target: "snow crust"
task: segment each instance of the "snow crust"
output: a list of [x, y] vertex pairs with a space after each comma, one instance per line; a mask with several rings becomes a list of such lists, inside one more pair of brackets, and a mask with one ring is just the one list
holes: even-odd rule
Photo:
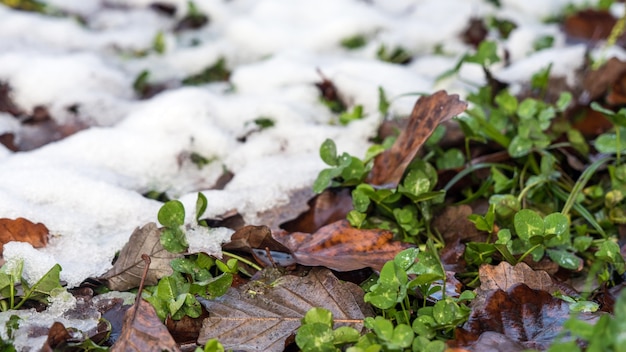
[[[232, 209], [240, 212], [248, 222], [258, 224], [260, 212], [289, 204], [289, 193], [310, 186], [324, 165], [318, 157], [318, 147], [327, 138], [335, 139], [339, 150], [363, 156], [381, 118], [377, 110], [379, 85], [393, 101], [391, 109], [396, 116], [409, 114], [417, 96], [395, 97], [407, 93], [430, 93], [441, 88], [464, 95], [472, 86], [485, 80], [479, 67], [466, 64], [458, 76], [437, 82], [437, 76], [453, 67], [461, 56], [470, 49], [458, 38], [472, 16], [496, 15], [516, 21], [519, 26], [501, 46], [511, 51], [511, 67], [492, 67], [499, 79], [516, 82], [553, 62], [553, 73], [567, 75], [581, 63], [584, 47], [566, 47], [556, 28], [541, 21], [558, 13], [566, 5], [583, 1], [501, 0], [501, 10], [482, 0], [398, 0], [378, 1], [324, 0], [317, 1], [289, 0], [196, 1], [197, 7], [211, 18], [208, 27], [175, 35], [170, 30], [186, 11], [186, 0], [166, 1], [178, 7], [173, 19], [149, 9], [149, 0], [115, 0], [103, 9], [101, 0], [49, 0], [60, 10], [84, 16], [85, 26], [70, 17], [54, 17], [15, 11], [0, 5], [0, 80], [12, 86], [11, 96], [20, 108], [30, 113], [36, 106], [45, 106], [60, 124], [77, 119], [94, 126], [70, 137], [29, 152], [12, 153], [0, 146], [0, 218], [24, 217], [44, 224], [52, 231], [49, 246], [36, 250], [25, 244], [7, 243], [3, 254], [8, 261], [24, 258], [29, 279], [36, 280], [56, 262], [62, 265], [61, 277], [70, 288], [109, 269], [112, 257], [123, 246], [134, 229], [156, 219], [160, 203], [141, 196], [152, 189], [184, 201], [188, 215], [193, 214], [197, 191], [202, 191], [210, 202], [204, 216], [216, 216]], [[232, 89], [216, 83], [197, 87], [176, 87], [147, 100], [138, 100], [131, 86], [140, 71], [149, 70], [152, 83], [167, 83], [198, 72], [218, 61], [223, 57], [232, 71]], [[321, 80], [318, 70], [334, 83], [349, 105], [362, 104], [367, 117], [344, 127], [337, 124], [336, 118], [320, 101], [315, 83]], [[377, 61], [376, 52], [382, 44], [391, 49], [400, 46], [418, 56], [405, 67]], [[532, 43], [542, 35], [555, 35], [555, 48], [533, 53]], [[351, 51], [341, 47], [341, 40], [359, 34], [368, 40], [364, 47]], [[276, 126], [249, 134], [253, 119], [270, 116]], [[166, 50], [162, 56], [149, 50], [159, 30], [165, 34]], [[234, 173], [234, 179], [222, 190], [211, 189], [225, 168]], [[0, 114], [0, 133], [20, 129], [12, 116]], [[188, 159], [193, 152], [215, 161], [200, 169]], [[212, 246], [197, 230], [190, 239], [195, 249]], [[216, 230], [216, 239], [223, 240], [229, 231]], [[78, 114], [68, 109], [77, 103]]]

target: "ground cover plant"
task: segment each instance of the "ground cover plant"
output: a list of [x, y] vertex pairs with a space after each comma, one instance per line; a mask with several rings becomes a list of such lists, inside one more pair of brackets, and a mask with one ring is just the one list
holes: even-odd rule
[[[415, 102], [410, 116], [395, 116], [392, 108], [397, 101], [382, 86], [377, 88], [377, 130], [363, 156], [343, 151], [335, 138], [325, 138], [318, 148], [319, 159], [326, 165], [307, 186], [303, 202], [292, 195], [285, 207], [274, 209], [257, 223], [250, 223], [236, 210], [209, 217], [210, 191], [194, 192], [193, 203], [170, 198], [167, 193], [152, 189], [144, 194], [159, 204], [155, 222], [139, 224], [115, 257], [110, 270], [68, 289], [61, 278], [62, 267], [57, 263], [34, 280], [23, 261], [12, 258], [0, 268], [0, 310], [5, 313], [0, 341], [3, 350], [16, 350], [15, 343], [27, 333], [19, 329], [43, 311], [55, 318], [44, 330], [43, 350], [228, 351], [485, 351], [625, 351], [626, 295], [622, 292], [626, 270], [624, 255], [626, 226], [626, 100], [622, 94], [626, 63], [589, 54], [574, 75], [578, 85], [565, 84], [549, 63], [516, 85], [497, 80], [491, 70], [508, 57], [499, 40], [507, 37], [515, 24], [496, 18], [472, 21], [462, 37], [474, 47], [436, 78], [443, 81], [460, 75], [468, 66], [480, 69], [486, 79], [463, 98], [445, 91], [410, 93]], [[318, 104], [332, 116], [326, 123], [344, 128], [366, 122], [369, 113], [365, 106], [344, 99], [335, 81], [318, 68], [318, 82], [308, 86], [319, 93]], [[45, 248], [48, 229], [24, 219], [0, 219], [1, 244], [17, 240]], [[232, 74], [228, 60], [220, 56], [214, 63], [169, 85], [191, 86], [228, 83]], [[246, 119], [237, 136], [239, 144], [279, 129], [282, 121], [267, 114]], [[604, 13], [610, 2], [602, 1], [590, 7], [568, 9], [561, 21], [570, 32]], [[177, 154], [178, 168], [187, 163], [200, 174], [222, 161], [208, 152], [192, 150]], [[377, 60], [401, 66], [415, 58], [409, 46], [380, 45], [374, 52]], [[210, 21], [191, 1], [172, 31], [203, 28]], [[151, 70], [141, 70], [131, 85], [140, 100], [172, 87], [150, 83]], [[142, 57], [166, 55], [168, 47], [167, 31], [158, 31], [144, 51], [127, 54]], [[53, 16], [67, 15], [39, 2], [3, 1], [3, 5]], [[369, 36], [358, 34], [339, 41], [343, 51], [366, 47]], [[622, 17], [604, 34], [610, 46], [619, 41], [624, 30]], [[221, 175], [215, 187], [222, 188], [235, 176], [223, 165], [217, 165]], [[554, 45], [554, 38], [542, 35], [532, 46], [538, 52]], [[16, 110], [7, 93], [0, 108]], [[166, 4], [155, 4], [157, 11], [171, 11]], [[588, 45], [599, 39], [589, 33]], [[77, 329], [76, 320], [89, 323]]]

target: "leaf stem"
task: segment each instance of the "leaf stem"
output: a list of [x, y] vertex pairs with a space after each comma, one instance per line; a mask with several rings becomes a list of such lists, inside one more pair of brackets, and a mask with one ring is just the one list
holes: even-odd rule
[[263, 270], [262, 269], [260, 266], [245, 258], [227, 251], [222, 251], [222, 253], [227, 255], [233, 258], [250, 266], [259, 271]]

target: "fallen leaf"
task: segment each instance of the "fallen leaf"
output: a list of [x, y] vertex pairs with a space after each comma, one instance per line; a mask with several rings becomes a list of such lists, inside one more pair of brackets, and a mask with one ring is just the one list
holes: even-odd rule
[[289, 232], [300, 232], [313, 233], [323, 226], [345, 218], [349, 211], [353, 209], [351, 193], [350, 189], [344, 188], [338, 189], [327, 189], [314, 197], [308, 201], [309, 210], [301, 214], [295, 219], [282, 224], [279, 227]]
[[299, 232], [292, 233], [280, 232], [274, 232], [273, 237], [289, 249], [295, 258], [298, 264], [309, 266], [322, 266], [339, 271], [348, 271], [366, 268], [371, 268], [379, 271], [386, 262], [393, 259], [397, 253], [412, 246], [409, 244], [393, 240], [393, 233], [387, 230], [375, 229], [358, 229], [353, 227], [344, 219], [325, 226], [312, 234]]
[[582, 85], [586, 91], [580, 96], [585, 99], [580, 102], [585, 104], [598, 99], [605, 95], [614, 84], [622, 79], [626, 72], [626, 63], [614, 57], [609, 60], [597, 70], [589, 70], [584, 74]]
[[483, 19], [481, 18], [471, 17], [467, 26], [461, 34], [461, 38], [464, 43], [472, 45], [474, 48], [478, 48], [479, 44], [484, 41], [488, 33], [488, 29]]
[[316, 87], [319, 89], [322, 99], [328, 103], [329, 107], [333, 112], [337, 113], [345, 111], [347, 104], [343, 100], [338, 91], [334, 83], [325, 76], [319, 68], [317, 71], [322, 80], [321, 82], [315, 83]]
[[[270, 266], [274, 264], [282, 266], [288, 266], [294, 264], [292, 255], [290, 250], [272, 237], [272, 233], [268, 226], [258, 226], [248, 225], [238, 230], [232, 235], [229, 243], [224, 244], [222, 248], [229, 251], [236, 250], [246, 252], [252, 255], [258, 262], [264, 266]], [[273, 258], [270, 260], [267, 255], [268, 250]]]
[[72, 337], [72, 336], [62, 323], [57, 321], [53, 323], [48, 332], [48, 337], [46, 341], [42, 347], [41, 351], [53, 351], [59, 347], [67, 343]]
[[175, 351], [180, 351], [178, 346], [166, 328], [158, 317], [155, 310], [151, 304], [142, 299], [138, 303], [126, 311], [124, 318], [124, 323], [122, 333], [119, 338], [109, 351], [113, 352], [126, 351], [148, 352]]
[[507, 262], [502, 262], [496, 266], [488, 265], [482, 265], [479, 270], [479, 278], [481, 283], [480, 290], [485, 291], [500, 289], [506, 291], [511, 287], [519, 283], [523, 283], [532, 289], [541, 290], [551, 293], [558, 291], [569, 295], [571, 294], [578, 295], [578, 293], [574, 290], [554, 281], [547, 272], [540, 270], [534, 270], [525, 263], [519, 263], [513, 266]]
[[380, 154], [375, 158], [374, 165], [369, 177], [368, 183], [387, 186], [392, 188], [397, 186], [406, 168], [413, 159], [421, 146], [432, 133], [439, 123], [449, 119], [463, 112], [467, 108], [467, 103], [460, 101], [458, 95], [449, 95], [444, 91], [439, 91], [429, 96], [423, 96], [415, 104], [408, 124], [391, 148]]
[[373, 315], [372, 311], [363, 301], [363, 291], [355, 284], [339, 281], [329, 270], [322, 268], [313, 268], [306, 277], [294, 276], [282, 276], [272, 282], [253, 281], [236, 289], [231, 287], [225, 295], [215, 300], [199, 299], [211, 316], [205, 319], [198, 340], [198, 344], [204, 344], [208, 339], [216, 338], [224, 345], [225, 349], [252, 351], [283, 351], [286, 339], [299, 327], [306, 312], [314, 307], [321, 307], [332, 311], [336, 326], [350, 325], [359, 331], [363, 329], [363, 321], [365, 317]]
[[469, 215], [473, 214], [474, 210], [468, 205], [461, 205], [457, 206], [447, 206], [440, 214], [436, 215], [433, 221], [432, 226], [435, 231], [441, 234], [446, 243], [451, 242], [458, 239], [462, 242], [485, 242], [487, 235], [485, 232], [477, 230], [475, 225], [468, 219]]
[[13, 241], [25, 242], [29, 243], [36, 248], [41, 248], [47, 245], [49, 231], [46, 226], [40, 223], [36, 224], [24, 218], [18, 218], [14, 220], [5, 218], [0, 218], [0, 255], [2, 252], [4, 244]]
[[112, 290], [119, 291], [125, 291], [139, 286], [145, 266], [145, 261], [141, 258], [142, 254], [148, 254], [152, 261], [146, 280], [146, 285], [155, 285], [161, 277], [171, 275], [173, 271], [170, 265], [171, 260], [183, 256], [169, 252], [162, 247], [160, 240], [161, 231], [157, 227], [155, 223], [149, 223], [144, 226], [136, 229], [130, 237], [127, 243], [120, 252], [119, 257], [111, 269], [99, 278], [107, 280], [107, 287]]
[[268, 226], [270, 229], [274, 230], [279, 229], [281, 224], [296, 218], [301, 214], [309, 209], [308, 202], [314, 195], [314, 193], [311, 187], [303, 187], [305, 188], [291, 190], [286, 193], [290, 200], [283, 205], [282, 205], [257, 213], [256, 216], [258, 223]]
[[[546, 350], [561, 332], [564, 321], [570, 317], [569, 303], [554, 297], [546, 291], [533, 289], [522, 283], [509, 287], [507, 291], [499, 289], [490, 291], [482, 307], [473, 307], [468, 320], [463, 326], [455, 331], [455, 340], [449, 342], [451, 346], [466, 348], [477, 351], [520, 351], [518, 344], [525, 349], [533, 349]], [[576, 316], [580, 320], [592, 323], [598, 319], [601, 313], [580, 313]], [[488, 337], [479, 339], [486, 332]]]
[[608, 38], [617, 20], [610, 12], [601, 10], [587, 9], [573, 14], [567, 17], [564, 22], [564, 31], [568, 36], [579, 40], [598, 41]]

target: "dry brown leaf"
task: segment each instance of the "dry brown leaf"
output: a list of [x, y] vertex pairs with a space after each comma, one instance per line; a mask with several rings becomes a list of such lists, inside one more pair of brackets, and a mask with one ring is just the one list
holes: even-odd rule
[[313, 268], [306, 277], [294, 276], [283, 276], [271, 282], [254, 281], [236, 288], [230, 288], [225, 295], [214, 300], [199, 299], [211, 316], [205, 320], [197, 342], [204, 345], [208, 339], [217, 338], [226, 349], [250, 351], [283, 351], [286, 339], [299, 327], [306, 312], [314, 307], [321, 307], [332, 311], [336, 326], [349, 325], [360, 331], [363, 327], [363, 318], [373, 315], [371, 310], [363, 301], [363, 291], [355, 284], [338, 280], [329, 270], [322, 268]]
[[47, 245], [49, 231], [46, 226], [40, 223], [36, 224], [24, 218], [18, 218], [14, 220], [12, 219], [2, 218], [0, 221], [0, 255], [2, 252], [4, 244], [13, 241], [25, 242], [29, 243], [36, 248], [41, 248]]
[[397, 186], [406, 168], [413, 159], [422, 145], [432, 133], [438, 124], [463, 112], [467, 108], [467, 103], [459, 100], [458, 95], [449, 95], [444, 91], [439, 91], [429, 96], [423, 96], [415, 104], [408, 124], [397, 139], [392, 148], [378, 155], [375, 159], [373, 168], [368, 182], [375, 185], [384, 185], [392, 188]]
[[149, 223], [144, 226], [136, 229], [130, 237], [128, 242], [121, 251], [118, 259], [110, 270], [105, 273], [101, 278], [106, 280], [109, 289], [117, 291], [126, 291], [133, 288], [138, 287], [145, 267], [145, 263], [141, 257], [144, 254], [148, 254], [152, 261], [146, 280], [146, 285], [155, 285], [161, 277], [171, 275], [173, 271], [170, 265], [170, 260], [183, 256], [169, 252], [162, 247], [160, 240], [161, 231], [157, 227], [155, 223]]
[[505, 291], [511, 287], [519, 283], [523, 283], [533, 289], [542, 290], [551, 293], [558, 291], [562, 291], [562, 285], [557, 285], [546, 271], [536, 271], [531, 268], [525, 263], [519, 263], [513, 266], [507, 262], [502, 262], [496, 266], [488, 265], [481, 266], [479, 270], [479, 278], [481, 283], [480, 290], [485, 291], [499, 289]]
[[325, 226], [321, 228], [313, 234], [297, 232], [293, 233], [279, 232], [272, 233], [275, 239], [290, 249], [297, 262], [302, 265], [311, 266], [322, 266], [339, 271], [350, 271], [369, 267], [379, 271], [386, 262], [393, 259], [397, 253], [412, 246], [408, 244], [393, 240], [393, 233], [387, 230], [375, 229], [358, 229], [353, 227], [344, 219]]
[[126, 311], [124, 318], [124, 323], [122, 332], [119, 338], [111, 348], [111, 352], [131, 351], [144, 352], [180, 351], [179, 347], [158, 317], [154, 308], [151, 304], [144, 300], [139, 300], [137, 304]]

